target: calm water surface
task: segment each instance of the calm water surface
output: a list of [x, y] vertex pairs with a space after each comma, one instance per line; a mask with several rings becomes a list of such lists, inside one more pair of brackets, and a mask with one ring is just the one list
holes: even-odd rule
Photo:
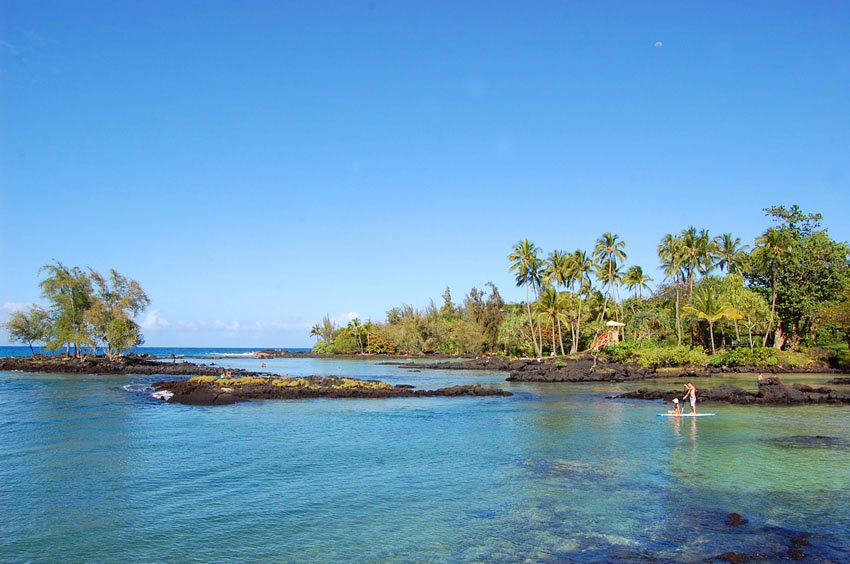
[[[658, 402], [607, 400], [609, 394], [638, 385], [510, 384], [503, 373], [412, 370], [371, 361], [299, 359], [265, 360], [269, 371], [296, 375], [333, 374], [373, 378], [425, 387], [477, 382], [494, 383], [516, 393], [511, 398], [422, 398], [418, 399], [273, 401], [205, 408], [160, 404], [145, 388], [157, 378], [0, 373], [0, 559], [7, 561], [185, 561], [283, 560], [314, 561], [476, 561], [555, 560], [585, 562], [653, 557], [669, 561], [697, 561], [729, 550], [766, 555], [784, 554], [794, 533], [812, 533], [806, 552], [819, 561], [847, 561], [850, 549], [850, 409], [843, 407], [765, 408], [702, 405], [718, 417], [679, 421], [654, 416], [665, 408]], [[214, 361], [222, 365], [258, 369], [260, 360], [240, 358]], [[750, 524], [731, 528], [724, 523], [729, 512], [741, 513]], [[639, 383], [640, 387], [681, 388], [677, 380]], [[751, 376], [733, 378], [731, 382], [755, 387]], [[718, 383], [709, 379], [694, 382], [700, 388]]]

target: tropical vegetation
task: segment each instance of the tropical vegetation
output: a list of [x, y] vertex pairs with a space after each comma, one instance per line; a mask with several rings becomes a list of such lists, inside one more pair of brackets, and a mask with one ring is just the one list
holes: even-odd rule
[[[749, 246], [731, 232], [714, 236], [707, 229], [691, 226], [662, 236], [656, 250], [660, 277], [656, 284], [643, 265], [628, 264], [627, 244], [614, 232], [601, 233], [592, 249], [552, 250], [548, 254], [528, 239], [519, 240], [507, 255], [507, 267], [526, 296], [521, 303], [505, 303], [495, 285], [488, 283], [486, 292], [474, 288], [457, 304], [447, 287], [440, 308], [433, 303], [421, 311], [409, 305], [390, 308], [384, 321], [351, 320], [346, 326], [338, 326], [327, 316], [309, 332], [317, 338], [316, 353], [461, 354], [502, 354], [534, 357], [571, 355], [600, 346], [611, 358], [629, 358], [647, 365], [674, 366], [683, 363], [699, 365], [803, 365], [810, 356], [795, 354], [819, 347], [842, 353], [850, 342], [850, 245], [830, 239], [820, 214], [806, 213], [797, 206], [765, 208], [771, 223]], [[623, 323], [620, 345], [605, 342], [609, 322]]]
[[34, 354], [33, 343], [41, 343], [49, 351], [65, 350], [66, 355], [75, 357], [96, 356], [99, 350], [108, 358], [117, 358], [129, 349], [142, 344], [144, 339], [135, 318], [147, 308], [150, 300], [138, 282], [122, 275], [112, 268], [107, 277], [91, 269], [85, 270], [56, 261], [42, 267], [40, 271], [44, 276], [39, 284], [44, 298], [50, 304], [47, 309], [32, 304], [26, 310], [13, 313], [5, 324], [10, 340], [27, 344]]

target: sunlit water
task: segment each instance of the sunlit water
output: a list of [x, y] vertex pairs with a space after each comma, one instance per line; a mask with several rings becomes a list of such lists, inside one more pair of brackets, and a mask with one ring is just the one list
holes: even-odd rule
[[[503, 373], [413, 370], [372, 361], [299, 359], [264, 360], [268, 371], [297, 375], [332, 374], [372, 378], [430, 388], [461, 383], [488, 382], [515, 392], [514, 397], [272, 401], [213, 407], [192, 407], [158, 403], [146, 387], [158, 378], [0, 373], [0, 559], [8, 561], [104, 560], [117, 561], [350, 561], [598, 561], [652, 557], [670, 561], [698, 561], [729, 550], [773, 556], [786, 553], [793, 533], [812, 533], [806, 553], [824, 561], [846, 561], [850, 552], [850, 407], [767, 408], [701, 404], [718, 416], [684, 421], [655, 417], [666, 408], [661, 403], [605, 399], [614, 392], [638, 387], [681, 388], [680, 380], [617, 385], [510, 384]], [[215, 360], [220, 365], [259, 369], [261, 360]], [[727, 513], [738, 512], [750, 521], [739, 528], [725, 524]], [[751, 375], [723, 380], [755, 387]], [[698, 388], [716, 384], [715, 380], [694, 380]]]

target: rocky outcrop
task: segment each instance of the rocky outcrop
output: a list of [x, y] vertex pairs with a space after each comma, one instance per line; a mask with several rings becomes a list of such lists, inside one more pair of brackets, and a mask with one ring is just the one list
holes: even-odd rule
[[[725, 385], [699, 391], [698, 396], [701, 402], [713, 402], [737, 404], [780, 405], [815, 404], [850, 404], [850, 394], [836, 391], [830, 388], [822, 387], [815, 388], [802, 384], [795, 384], [787, 386], [777, 377], [768, 377], [758, 381], [758, 392], [751, 392], [735, 386]], [[633, 392], [628, 392], [614, 397], [618, 398], [633, 399], [656, 400], [661, 399], [669, 401], [682, 395], [681, 391], [669, 391], [640, 389]]]
[[594, 359], [593, 353], [587, 352], [568, 357], [534, 359], [522, 358], [510, 358], [499, 356], [482, 356], [468, 359], [429, 363], [387, 362], [392, 365], [413, 367], [419, 369], [456, 370], [489, 370], [510, 372], [507, 381], [544, 382], [619, 382], [645, 379], [668, 378], [690, 378], [728, 373], [794, 372], [817, 373], [830, 373], [836, 370], [817, 365], [793, 369], [784, 369], [774, 368], [769, 371], [756, 367], [718, 367], [710, 366], [702, 368], [689, 366], [662, 368], [645, 368], [637, 364], [629, 364], [609, 362], [603, 354]]
[[223, 405], [252, 400], [279, 399], [347, 398], [445, 397], [474, 396], [511, 396], [512, 393], [499, 389], [473, 385], [455, 386], [433, 390], [418, 390], [408, 385], [392, 385], [377, 381], [360, 380], [348, 378], [311, 376], [304, 378], [276, 377], [223, 379], [199, 378], [177, 381], [165, 381], [154, 384], [156, 392], [169, 392], [166, 402], [194, 405]]
[[[506, 381], [547, 382], [589, 382], [610, 381], [617, 382], [657, 377], [655, 369], [643, 368], [637, 365], [610, 363], [600, 356], [595, 362], [591, 354], [584, 354], [577, 357], [555, 359], [549, 358], [545, 359], [511, 358], [499, 356], [484, 356], [468, 359], [424, 364], [418, 363], [392, 362], [388, 364], [419, 369], [452, 370], [486, 370], [511, 372]], [[690, 375], [683, 370], [684, 375]]]
[[[112, 360], [102, 357], [71, 358], [61, 355], [55, 356], [7, 357], [0, 358], [0, 370], [11, 371], [81, 374], [128, 374], [185, 376], [211, 374], [218, 374], [222, 367], [186, 362], [158, 362], [144, 356], [129, 355]], [[234, 369], [230, 372], [241, 375], [254, 375], [250, 372]]]

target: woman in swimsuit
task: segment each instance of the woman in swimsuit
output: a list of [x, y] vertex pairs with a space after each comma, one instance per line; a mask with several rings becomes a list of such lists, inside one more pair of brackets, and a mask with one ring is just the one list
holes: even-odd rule
[[673, 415], [681, 415], [681, 410], [678, 397], [672, 400], [674, 404], [674, 409], [672, 410], [668, 410], [667, 413]]

